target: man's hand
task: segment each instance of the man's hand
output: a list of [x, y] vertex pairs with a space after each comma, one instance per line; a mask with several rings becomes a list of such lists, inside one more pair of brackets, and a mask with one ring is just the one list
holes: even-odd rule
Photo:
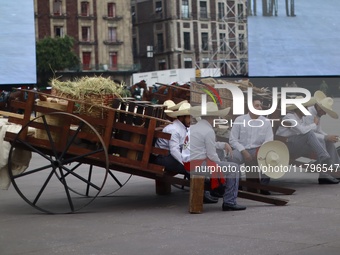
[[230, 158], [234, 157], [233, 156], [232, 150], [231, 146], [227, 143], [225, 143], [225, 151], [227, 155], [229, 155]]
[[338, 136], [334, 135], [326, 135], [325, 137], [325, 141], [331, 142], [335, 143], [338, 142]]
[[246, 150], [244, 150], [241, 152], [243, 156], [245, 162], [249, 162], [252, 161], [253, 158], [252, 157], [248, 151]]

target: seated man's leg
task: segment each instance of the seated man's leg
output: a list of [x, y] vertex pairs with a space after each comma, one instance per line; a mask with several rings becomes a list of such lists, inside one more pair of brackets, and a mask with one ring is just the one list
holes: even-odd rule
[[305, 133], [307, 134], [293, 136], [288, 138], [288, 142], [287, 145], [290, 152], [290, 153], [299, 157], [305, 154], [306, 153], [315, 152], [317, 155], [319, 163], [321, 163], [329, 159], [330, 157], [326, 149], [320, 142], [316, 136], [315, 133], [310, 131], [311, 132]]
[[239, 175], [240, 167], [239, 165], [231, 162], [218, 162], [218, 164], [222, 169], [224, 177], [225, 175], [226, 180], [225, 189], [223, 197], [223, 203], [232, 205], [236, 204], [236, 200], [238, 192]]
[[156, 157], [155, 162], [157, 164], [162, 165], [165, 167], [165, 171], [173, 173], [182, 174], [189, 178], [190, 176], [190, 174], [185, 170], [184, 165], [179, 162], [171, 155], [165, 156], [160, 155]]

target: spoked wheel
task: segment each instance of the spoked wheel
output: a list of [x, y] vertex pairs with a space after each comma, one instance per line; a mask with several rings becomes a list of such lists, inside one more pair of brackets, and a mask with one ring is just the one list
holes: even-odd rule
[[[8, 169], [12, 184], [20, 196], [29, 204], [37, 209], [47, 213], [69, 213], [78, 211], [93, 201], [101, 191], [106, 181], [109, 167], [108, 153], [105, 145], [101, 137], [94, 127], [81, 118], [72, 114], [64, 112], [55, 112], [37, 117], [32, 120], [22, 128], [13, 141], [9, 154]], [[68, 138], [65, 146], [61, 150], [57, 143], [60, 138], [57, 133], [53, 132], [48, 124], [52, 118], [60, 118], [64, 119], [69, 118], [75, 123], [73, 131]], [[45, 128], [41, 145], [37, 143], [30, 143], [21, 139], [20, 136], [23, 131], [28, 129], [32, 122], [39, 122], [44, 124]], [[10, 162], [17, 152], [19, 154], [21, 149], [32, 151], [33, 155], [29, 167], [22, 173], [17, 173]], [[84, 138], [84, 133], [80, 132], [85, 129], [90, 131], [96, 139], [91, 141]], [[92, 173], [89, 177], [88, 168], [84, 165], [94, 165], [90, 162], [99, 162], [99, 167], [92, 168]], [[80, 196], [72, 190], [76, 190], [83, 194], [88, 194], [88, 197]]]
[[[102, 190], [98, 196], [100, 197], [104, 197], [109, 196], [113, 194], [119, 190], [131, 179], [132, 175], [130, 174], [123, 173], [119, 172], [109, 169], [108, 172], [108, 176], [105, 183], [106, 184], [102, 189]], [[79, 164], [74, 164], [74, 167], [80, 167], [84, 168], [84, 171], [88, 177], [87, 179], [89, 180], [93, 179], [93, 174], [94, 174], [98, 171], [98, 167], [93, 165], [84, 164], [78, 163]], [[72, 191], [80, 196], [90, 197], [93, 195], [89, 193], [89, 188], [88, 184], [86, 190], [82, 189], [72, 188], [68, 188]]]

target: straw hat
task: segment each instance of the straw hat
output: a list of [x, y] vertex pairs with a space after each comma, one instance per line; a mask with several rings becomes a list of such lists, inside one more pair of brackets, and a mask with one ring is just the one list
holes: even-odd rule
[[259, 150], [257, 156], [257, 161], [259, 166], [263, 173], [267, 175], [268, 177], [276, 179], [282, 177], [285, 173], [288, 168], [289, 164], [289, 152], [287, 146], [283, 142], [279, 141], [270, 141], [262, 145]]
[[194, 117], [207, 116], [217, 116], [222, 117], [227, 116], [230, 110], [230, 107], [223, 109], [219, 110], [217, 105], [213, 102], [207, 102], [206, 105], [206, 114], [202, 115], [202, 106], [196, 106], [191, 108], [191, 115], [196, 116]]
[[162, 104], [167, 107], [167, 110], [169, 110], [173, 111], [178, 110], [180, 106], [184, 103], [188, 103], [188, 101], [186, 100], [182, 101], [177, 104], [176, 104], [171, 100], [167, 100]]
[[[314, 105], [316, 103], [316, 99], [313, 97], [307, 102], [302, 104], [303, 106], [308, 107]], [[289, 111], [291, 111], [297, 109], [297, 107], [294, 103], [294, 105], [287, 105], [286, 109]], [[302, 99], [305, 97], [300, 96], [296, 96], [295, 99]]]
[[191, 113], [190, 114], [191, 105], [189, 103], [185, 102], [183, 103], [182, 103], [177, 111], [167, 110], [165, 110], [165, 112], [169, 117], [176, 118], [179, 116], [181, 116], [190, 115]]
[[334, 102], [332, 98], [326, 96], [322, 91], [319, 90], [314, 93], [314, 96], [316, 100], [316, 104], [331, 117], [337, 119], [338, 119], [338, 115], [332, 108]]

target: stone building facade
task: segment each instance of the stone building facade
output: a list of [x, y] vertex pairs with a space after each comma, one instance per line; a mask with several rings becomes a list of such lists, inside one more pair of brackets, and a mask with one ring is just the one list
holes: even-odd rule
[[[133, 62], [132, 45], [132, 28], [130, 6], [130, 1], [120, 0], [34, 0], [35, 6], [35, 17], [36, 39], [39, 40], [46, 36], [55, 37], [67, 35], [73, 37], [75, 40], [74, 50], [80, 59], [81, 65], [78, 69], [76, 74], [69, 72], [69, 76], [80, 75], [79, 73], [84, 73], [89, 75], [98, 73], [113, 76], [118, 80], [123, 80], [128, 82], [132, 73], [138, 70]], [[67, 75], [67, 71], [62, 74]]]
[[135, 0], [131, 0], [131, 6], [133, 29], [133, 48], [135, 63], [140, 64], [142, 71], [148, 71], [181, 68], [220, 68], [223, 75], [231, 76], [242, 75], [247, 75], [248, 71], [247, 30], [246, 0]]

